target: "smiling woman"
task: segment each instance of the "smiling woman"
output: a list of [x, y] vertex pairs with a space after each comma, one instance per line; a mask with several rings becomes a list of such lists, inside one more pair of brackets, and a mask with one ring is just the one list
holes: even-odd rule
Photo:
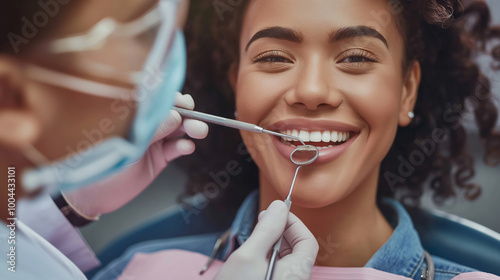
[[[498, 165], [500, 136], [493, 130], [498, 114], [491, 97], [489, 80], [480, 72], [474, 59], [479, 53], [490, 52], [497, 61], [499, 46], [487, 43], [500, 35], [500, 29], [489, 26], [489, 10], [484, 2], [472, 1], [465, 3], [458, 1], [315, 0], [263, 1], [243, 1], [221, 19], [201, 4], [193, 9], [187, 31], [188, 38], [195, 39], [190, 46], [191, 52], [186, 91], [196, 96], [199, 110], [230, 117], [236, 112], [239, 120], [298, 137], [309, 144], [319, 147], [320, 155], [315, 163], [302, 169], [294, 191], [292, 211], [305, 223], [318, 240], [321, 248], [315, 264], [325, 266], [368, 266], [417, 279], [423, 263], [423, 250], [415, 234], [401, 235], [401, 227], [413, 226], [402, 222], [407, 216], [399, 203], [383, 197], [398, 198], [406, 204], [417, 204], [425, 189], [430, 189], [436, 202], [441, 203], [452, 197], [462, 196], [472, 201], [480, 195], [481, 188], [470, 181], [474, 174], [474, 163], [466, 147], [466, 133], [460, 120], [470, 99], [478, 100], [473, 111], [486, 152], [485, 161], [491, 165]], [[259, 187], [259, 209], [265, 209], [273, 200], [285, 198], [294, 169], [288, 158], [295, 143], [289, 139], [243, 132], [239, 135], [215, 128], [205, 143], [210, 150], [198, 149], [198, 163], [189, 158], [188, 168], [193, 174], [188, 193], [198, 192], [212, 178], [204, 176], [247, 150], [256, 166], [244, 166], [242, 174], [231, 179], [231, 186], [224, 190], [228, 203], [233, 206], [253, 188]], [[458, 271], [469, 271], [466, 267], [436, 258], [437, 268], [452, 267]], [[406, 240], [407, 255], [398, 257], [394, 249], [404, 247], [395, 240]], [[420, 263], [414, 267], [409, 264], [413, 257]], [[208, 166], [206, 173], [200, 172], [204, 166]], [[241, 139], [247, 148], [242, 150]], [[239, 162], [246, 164], [247, 157]], [[215, 200], [224, 200], [222, 195]], [[443, 274], [438, 279], [447, 279]]]
[[[300, 102], [304, 108], [332, 106], [346, 107], [345, 93], [355, 93], [359, 98], [363, 88], [376, 93], [364, 97], [374, 97], [367, 112], [374, 111], [376, 116], [387, 112], [382, 105], [393, 100], [385, 100], [386, 87], [411, 80], [411, 73], [422, 72], [418, 89], [418, 97], [411, 108], [401, 108], [397, 117], [390, 120], [401, 122], [395, 137], [389, 152], [381, 150], [385, 142], [378, 143], [376, 150], [386, 155], [380, 169], [378, 195], [393, 196], [395, 191], [409, 203], [417, 203], [423, 191], [424, 181], [430, 178], [435, 200], [439, 202], [464, 193], [470, 200], [480, 195], [480, 188], [468, 182], [473, 175], [473, 163], [465, 147], [465, 132], [460, 122], [466, 103], [472, 99], [477, 100], [474, 112], [487, 151], [485, 159], [493, 166], [498, 160], [498, 136], [493, 133], [497, 112], [491, 101], [490, 84], [472, 60], [475, 55], [485, 50], [486, 42], [498, 35], [498, 28], [488, 28], [488, 9], [484, 3], [473, 2], [466, 8], [459, 2], [444, 3], [433, 1], [416, 2], [408, 1], [377, 1], [366, 7], [362, 4], [347, 4], [343, 0], [330, 5], [313, 2], [304, 5], [302, 11], [290, 10], [302, 4], [264, 7], [262, 1], [243, 1], [235, 10], [225, 14], [224, 21], [209, 13], [196, 12], [192, 27], [188, 29], [197, 40], [192, 46], [191, 67], [186, 88], [191, 92], [216, 91], [223, 92], [224, 100], [215, 99], [210, 95], [199, 95], [198, 99], [210, 99], [203, 103], [207, 111], [233, 116], [232, 106], [238, 102], [246, 105], [237, 111], [240, 119], [245, 120], [241, 114], [255, 107], [275, 106], [272, 101], [257, 105], [257, 97], [261, 95], [269, 97], [272, 91], [288, 85], [285, 81], [295, 81], [294, 95], [289, 94], [283, 99], [290, 102], [304, 91], [308, 97]], [[321, 132], [321, 143], [340, 143], [339, 132], [345, 132], [346, 137], [356, 137], [355, 131], [336, 131], [322, 125], [315, 131], [312, 126], [302, 130], [292, 126], [274, 128], [282, 131], [318, 140]], [[229, 72], [235, 86], [240, 85], [245, 91], [256, 90], [246, 99], [237, 89], [235, 96], [227, 77]], [[248, 77], [255, 78], [259, 82], [250, 82], [248, 87], [236, 76], [249, 69], [253, 72]], [[294, 17], [287, 22], [273, 13], [289, 10]], [[339, 94], [329, 94], [326, 100], [321, 100], [322, 85], [326, 91], [336, 87]], [[211, 29], [215, 31], [216, 42], [215, 46], [206, 23], [211, 18], [215, 21]], [[283, 117], [289, 107], [274, 108], [275, 119]], [[309, 110], [315, 114], [315, 126], [325, 110]], [[325, 13], [323, 18], [313, 12], [315, 5]], [[385, 82], [378, 78], [381, 74], [392, 74]], [[242, 63], [252, 68], [241, 69]], [[254, 24], [250, 32], [247, 22]], [[212, 59], [207, 55], [213, 47]], [[215, 144], [221, 140], [214, 134]], [[307, 30], [307, 21], [314, 26]], [[481, 16], [484, 20], [478, 22], [476, 16]], [[200, 19], [206, 29], [199, 27]], [[307, 86], [308, 76], [312, 86]], [[415, 69], [418, 63], [421, 71]], [[201, 51], [196, 46], [204, 46]], [[350, 107], [355, 105], [351, 99]], [[259, 29], [254, 23], [261, 24]]]
[[[250, 4], [246, 12], [241, 33], [240, 44], [253, 40], [262, 30], [268, 30], [266, 26], [277, 26], [283, 30], [287, 28], [296, 35], [294, 41], [268, 35], [252, 42], [246, 51], [241, 51], [238, 66], [231, 75], [236, 95], [236, 105], [239, 119], [273, 129], [297, 129], [300, 135], [310, 141], [312, 136], [326, 131], [338, 136], [351, 135], [349, 141], [321, 150], [317, 165], [304, 169], [298, 180], [298, 186], [309, 186], [296, 189], [296, 205], [317, 208], [339, 203], [361, 186], [376, 185], [379, 164], [389, 149], [397, 128], [399, 115], [403, 116], [403, 124], [408, 122], [407, 112], [412, 111], [419, 76], [418, 65], [414, 69], [415, 74], [402, 75], [403, 42], [395, 24], [389, 25], [378, 31], [362, 24], [369, 21], [369, 11], [386, 8], [383, 1], [370, 2], [365, 12], [351, 3], [341, 2], [331, 5], [318, 2], [308, 3], [301, 1], [279, 8], [279, 2], [254, 1]], [[276, 152], [284, 151], [283, 143], [275, 140], [274, 145], [261, 145], [254, 135], [241, 133], [244, 141], [260, 169], [261, 207], [282, 196], [285, 190], [286, 181], [293, 169], [284, 156]], [[255, 57], [284, 57], [284, 62], [270, 62]], [[346, 12], [353, 9], [358, 10], [347, 18], [340, 16], [340, 11]], [[296, 17], [307, 10], [311, 15]], [[264, 11], [277, 11], [284, 11], [278, 14]], [[411, 77], [406, 82], [404, 76]], [[331, 176], [333, 170], [336, 176]]]

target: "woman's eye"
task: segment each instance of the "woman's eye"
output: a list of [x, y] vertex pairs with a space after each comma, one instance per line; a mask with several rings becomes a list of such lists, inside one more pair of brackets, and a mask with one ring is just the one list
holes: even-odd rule
[[356, 51], [349, 53], [345, 54], [344, 58], [339, 62], [343, 63], [366, 63], [377, 62], [378, 60], [375, 56], [365, 51], [360, 50], [356, 50]]
[[263, 57], [256, 60], [254, 61], [259, 62], [277, 63], [282, 63], [289, 62], [289, 60], [283, 57], [275, 56], [266, 56], [268, 57]]
[[370, 62], [374, 62], [373, 60], [362, 56], [351, 56], [346, 58], [341, 62], [352, 63], [357, 63]]
[[276, 51], [271, 51], [260, 54], [252, 60], [256, 63], [292, 63], [291, 59], [287, 58], [282, 52]]

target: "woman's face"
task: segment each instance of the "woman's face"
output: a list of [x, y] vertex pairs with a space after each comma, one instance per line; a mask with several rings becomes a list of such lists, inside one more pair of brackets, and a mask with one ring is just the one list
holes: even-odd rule
[[[252, 0], [247, 9], [240, 36], [240, 61], [232, 80], [236, 95], [236, 106], [239, 120], [250, 122], [271, 130], [296, 134], [308, 143], [319, 147], [320, 155], [316, 162], [300, 170], [293, 196], [294, 204], [304, 207], [321, 207], [337, 202], [357, 190], [368, 188], [375, 193], [380, 164], [393, 142], [398, 125], [406, 125], [410, 121], [407, 116], [413, 105], [409, 107], [407, 83], [402, 68], [403, 40], [397, 26], [397, 6], [385, 0], [286, 0]], [[288, 193], [295, 168], [289, 158], [294, 143], [270, 135], [241, 132], [243, 139], [260, 170], [261, 186], [283, 197]]]

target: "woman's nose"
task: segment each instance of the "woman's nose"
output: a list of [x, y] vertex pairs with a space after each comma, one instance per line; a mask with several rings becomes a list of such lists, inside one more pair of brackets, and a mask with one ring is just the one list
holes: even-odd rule
[[321, 108], [334, 107], [338, 107], [342, 101], [342, 97], [331, 85], [333, 80], [331, 76], [332, 75], [328, 68], [332, 66], [327, 63], [317, 58], [303, 64], [297, 73], [294, 89], [285, 96], [285, 100], [288, 105], [309, 110], [317, 110]]

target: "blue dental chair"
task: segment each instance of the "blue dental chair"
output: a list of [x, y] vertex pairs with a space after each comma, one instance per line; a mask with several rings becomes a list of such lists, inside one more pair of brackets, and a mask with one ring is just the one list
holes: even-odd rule
[[[490, 229], [471, 221], [445, 212], [433, 209], [411, 208], [407, 208], [416, 229], [419, 234], [423, 247], [432, 255], [438, 256], [460, 264], [465, 265], [478, 270], [491, 273], [496, 275], [500, 275], [500, 234]], [[500, 215], [497, 214], [500, 220]]]

